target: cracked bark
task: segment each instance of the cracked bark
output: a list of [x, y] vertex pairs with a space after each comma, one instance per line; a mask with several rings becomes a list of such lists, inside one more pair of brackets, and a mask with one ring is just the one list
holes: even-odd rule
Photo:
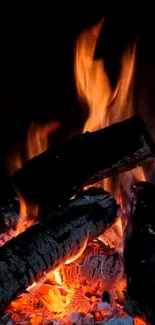
[[102, 190], [102, 193], [99, 194], [97, 189], [98, 195], [86, 196], [89, 204], [87, 209], [86, 204], [81, 215], [81, 207], [78, 213], [73, 216], [64, 211], [64, 220], [60, 219], [58, 223], [53, 224], [53, 220], [49, 220], [43, 224], [36, 224], [0, 248], [0, 307], [2, 311], [10, 301], [34, 282], [39, 280], [49, 271], [53, 270], [68, 259], [76, 255], [83, 246], [86, 239], [90, 240], [99, 235], [111, 224], [116, 220], [118, 212], [118, 206], [114, 198], [107, 192]]

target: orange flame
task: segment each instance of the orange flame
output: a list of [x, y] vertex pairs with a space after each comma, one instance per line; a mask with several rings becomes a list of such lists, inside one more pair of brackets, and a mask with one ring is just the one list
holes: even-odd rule
[[90, 110], [90, 115], [84, 127], [84, 131], [92, 131], [102, 127], [105, 122], [107, 115], [107, 108], [110, 98], [111, 93], [110, 84], [104, 68], [104, 64], [102, 60], [93, 61], [97, 41], [100, 31], [104, 22], [101, 20], [98, 24], [94, 26], [90, 29], [85, 30], [79, 37], [76, 43], [75, 60], [75, 64], [74, 68], [76, 85], [77, 91], [80, 101], [86, 103]]
[[80, 248], [78, 252], [73, 256], [65, 262], [66, 265], [71, 263], [77, 259], [82, 255], [86, 248], [88, 241], [88, 234], [87, 234], [83, 241], [83, 243], [82, 243]]
[[[76, 43], [75, 64], [74, 69], [77, 92], [80, 102], [88, 105], [89, 109], [89, 116], [84, 126], [84, 131], [94, 131], [130, 117], [134, 114], [133, 96], [134, 74], [136, 51], [136, 44], [127, 47], [123, 55], [120, 76], [115, 89], [111, 90], [109, 79], [104, 67], [104, 61], [100, 59], [98, 60], [94, 60], [94, 55], [97, 42], [101, 29], [104, 24], [104, 20], [101, 20], [98, 24], [82, 32], [79, 36]], [[111, 189], [114, 180], [108, 179], [104, 180], [103, 185], [105, 189], [112, 191], [117, 200], [119, 196], [119, 188], [123, 183], [123, 187], [128, 187], [133, 180], [133, 176], [137, 179], [144, 180], [145, 178], [142, 168], [137, 168], [131, 172], [122, 174], [124, 176], [117, 176], [117, 188]]]
[[33, 122], [30, 126], [28, 130], [27, 147], [27, 153], [28, 159], [32, 159], [33, 157], [38, 155], [44, 151], [48, 149], [48, 136], [52, 134], [58, 128], [60, 124], [58, 121], [54, 121], [42, 126], [37, 123], [35, 123]]
[[134, 318], [134, 325], [146, 325], [147, 323], [144, 319], [138, 316], [137, 316], [135, 317]]
[[[25, 146], [25, 150], [24, 159], [19, 148], [16, 148], [7, 160], [6, 163], [9, 174], [12, 175], [16, 171], [21, 168], [26, 161], [30, 159], [48, 149], [48, 140], [49, 136], [57, 130], [61, 123], [57, 121], [53, 121], [41, 126], [39, 123], [35, 122], [31, 123], [30, 128], [29, 126], [27, 140]], [[34, 223], [38, 216], [38, 205], [31, 204], [24, 199], [21, 195], [18, 189], [16, 190], [20, 204], [20, 208], [19, 219], [16, 230], [14, 236], [18, 235], [19, 233], [24, 231], [28, 227]]]
[[[107, 126], [107, 125], [131, 116], [133, 112], [132, 101], [132, 85], [135, 61], [136, 46], [128, 47], [125, 52], [122, 60], [122, 64], [119, 81], [114, 91], [111, 88], [109, 79], [105, 71], [103, 60], [94, 60], [94, 55], [96, 46], [100, 31], [105, 21], [101, 20], [98, 24], [82, 32], [76, 42], [75, 63], [74, 69], [77, 92], [80, 102], [84, 102], [88, 105], [90, 112], [89, 118], [87, 120], [84, 127], [84, 131], [92, 131]], [[108, 106], [112, 103], [112, 108]]]

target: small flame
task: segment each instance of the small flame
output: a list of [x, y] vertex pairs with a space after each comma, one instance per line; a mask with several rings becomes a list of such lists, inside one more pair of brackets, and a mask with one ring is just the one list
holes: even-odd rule
[[60, 268], [56, 269], [52, 272], [56, 282], [58, 285], [62, 285], [62, 279], [60, 273], [60, 269], [58, 269]]
[[33, 122], [30, 126], [28, 130], [27, 147], [27, 153], [28, 159], [32, 159], [33, 157], [38, 155], [44, 151], [48, 149], [48, 136], [55, 132], [60, 125], [61, 124], [57, 121], [54, 121], [42, 126], [37, 123], [35, 123]]
[[142, 317], [136, 316], [134, 318], [134, 325], [146, 325], [147, 323]]
[[18, 234], [24, 231], [33, 224], [36, 220], [38, 216], [38, 205], [36, 204], [30, 204], [19, 194], [18, 193], [18, 197], [20, 204], [20, 210], [18, 222], [16, 229], [16, 233]]
[[71, 263], [77, 259], [82, 255], [86, 248], [88, 241], [88, 237], [89, 239], [88, 233], [84, 239], [83, 243], [81, 247], [77, 253], [77, 254], [74, 255], [69, 259], [65, 262], [66, 265]]

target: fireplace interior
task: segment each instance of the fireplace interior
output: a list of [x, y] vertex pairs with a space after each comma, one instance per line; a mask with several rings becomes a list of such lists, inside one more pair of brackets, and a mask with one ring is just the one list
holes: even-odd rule
[[[0, 325], [87, 325], [91, 324], [120, 325], [138, 325], [155, 324], [155, 177], [155, 135], [154, 131], [155, 101], [154, 77], [155, 73], [154, 25], [150, 8], [138, 9], [130, 5], [128, 9], [104, 2], [102, 5], [90, 6], [89, 11], [78, 6], [60, 17], [60, 8], [55, 10], [50, 17], [47, 9], [31, 16], [22, 11], [18, 19], [8, 16], [4, 28], [0, 64], [0, 103], [1, 107], [0, 150], [0, 302]], [[53, 16], [57, 16], [57, 25], [53, 20]]]

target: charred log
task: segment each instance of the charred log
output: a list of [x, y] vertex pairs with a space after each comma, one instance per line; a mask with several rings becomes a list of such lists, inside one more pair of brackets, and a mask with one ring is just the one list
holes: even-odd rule
[[95, 241], [90, 243], [87, 247], [84, 253], [77, 259], [73, 262], [68, 265], [65, 265], [60, 268], [60, 272], [63, 282], [71, 288], [77, 288], [81, 286], [85, 288], [85, 292], [89, 294], [95, 294], [97, 293], [101, 295], [104, 290], [112, 290], [113, 287], [115, 287], [115, 283], [122, 279], [124, 271], [123, 262], [121, 257], [116, 251], [112, 251], [107, 255], [105, 255], [104, 247], [100, 241]]
[[39, 280], [41, 278], [49, 271], [54, 269], [67, 260], [74, 257], [82, 248], [85, 242], [86, 238], [89, 240], [101, 234], [105, 229], [108, 226], [115, 221], [118, 211], [118, 206], [115, 200], [108, 192], [105, 191], [100, 194], [96, 195], [96, 202], [92, 198], [92, 210], [85, 208], [85, 212], [81, 216], [81, 209], [80, 214], [65, 222], [60, 225], [59, 223], [54, 226], [53, 223], [41, 224], [36, 224], [0, 248], [0, 308], [3, 309], [11, 299], [15, 298], [17, 294], [22, 292], [34, 282]]
[[17, 229], [16, 228], [16, 227], [19, 217], [19, 212], [20, 208], [19, 203], [17, 196], [15, 196], [11, 199], [7, 200], [0, 205], [0, 216], [1, 222], [0, 233], [9, 231]]
[[0, 162], [0, 234], [5, 232], [14, 230], [16, 226], [18, 218], [19, 212], [20, 207], [18, 199], [11, 180], [2, 162]]
[[155, 299], [155, 189], [154, 185], [146, 182], [140, 182], [134, 186], [133, 193], [132, 214], [129, 221], [126, 234], [124, 257], [125, 259], [125, 266], [127, 277], [127, 294], [129, 295], [129, 299], [127, 299], [126, 308], [127, 312], [133, 315], [135, 314], [144, 315], [151, 324], [155, 324], [155, 307], [154, 303]]
[[[104, 218], [104, 222], [109, 225], [109, 217], [112, 213], [112, 208], [114, 208], [114, 215], [116, 212], [116, 207], [117, 206], [113, 205], [114, 198], [106, 191], [102, 188], [92, 187], [87, 190], [79, 192], [75, 199], [70, 199], [67, 203], [63, 205], [59, 205], [59, 207], [54, 209], [51, 204], [49, 205], [45, 205], [41, 211], [41, 217], [44, 223], [55, 225], [62, 225], [62, 222], [69, 222], [74, 220], [83, 215], [87, 214], [91, 215], [95, 215], [95, 213]], [[104, 207], [106, 210], [106, 212], [103, 217], [103, 211]], [[118, 211], [119, 209], [119, 205], [117, 205]]]
[[121, 122], [117, 123], [98, 131], [79, 135], [72, 138], [58, 147], [49, 150], [34, 158], [27, 163], [18, 171], [13, 175], [13, 181], [24, 197], [34, 202], [52, 203], [55, 207], [67, 200], [83, 186], [95, 183], [102, 179], [124, 171], [130, 170], [141, 164], [155, 154], [155, 146], [147, 130], [143, 121], [140, 117], [136, 116]]

